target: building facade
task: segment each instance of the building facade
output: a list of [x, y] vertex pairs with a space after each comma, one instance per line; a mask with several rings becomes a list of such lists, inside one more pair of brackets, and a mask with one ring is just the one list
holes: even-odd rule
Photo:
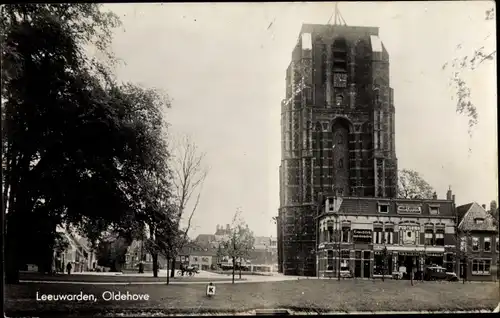
[[453, 197], [450, 190], [446, 200], [436, 198], [428, 200], [352, 197], [326, 198], [319, 219], [319, 226], [317, 254], [318, 273], [319, 277], [337, 276], [339, 271], [350, 271], [354, 277], [375, 278], [384, 275], [390, 276], [402, 268], [408, 273], [424, 270], [425, 265], [436, 265], [445, 267], [449, 272], [456, 272], [456, 216]]
[[72, 266], [72, 272], [82, 272], [95, 270], [97, 266], [97, 257], [88, 240], [81, 236], [75, 231], [69, 228], [57, 226], [56, 231], [65, 237], [68, 244], [67, 248], [63, 251], [54, 251], [53, 264], [53, 270], [57, 272], [66, 272], [66, 267], [69, 262]]
[[458, 272], [459, 277], [474, 281], [491, 281], [498, 280], [499, 276], [499, 234], [498, 227], [492, 215], [486, 211], [486, 205], [481, 206], [475, 202], [457, 207], [458, 221], [459, 219], [458, 230], [460, 244], [459, 257], [460, 264]]
[[327, 196], [339, 193], [344, 196], [359, 197], [395, 197], [397, 188], [397, 162], [395, 144], [395, 111], [393, 103], [393, 92], [389, 80], [389, 55], [378, 36], [378, 27], [352, 27], [336, 25], [304, 24], [292, 55], [292, 60], [286, 72], [286, 97], [281, 106], [281, 125], [282, 155], [280, 167], [280, 204], [278, 221], [278, 253], [279, 271], [285, 274], [311, 276], [316, 274], [316, 235], [315, 218], [318, 214], [320, 194]]

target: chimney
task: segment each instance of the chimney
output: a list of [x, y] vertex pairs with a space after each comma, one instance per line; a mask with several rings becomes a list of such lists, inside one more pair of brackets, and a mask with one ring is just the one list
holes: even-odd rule
[[446, 195], [446, 200], [452, 200], [452, 196], [453, 196], [451, 188], [451, 187], [450, 185]]
[[437, 194], [435, 191], [433, 194], [433, 199], [436, 200], [438, 199]]
[[230, 230], [230, 225], [228, 224], [226, 224], [226, 230]]
[[455, 195], [453, 193], [452, 197], [452, 201], [455, 202]]
[[486, 210], [486, 204], [482, 204], [482, 208]]

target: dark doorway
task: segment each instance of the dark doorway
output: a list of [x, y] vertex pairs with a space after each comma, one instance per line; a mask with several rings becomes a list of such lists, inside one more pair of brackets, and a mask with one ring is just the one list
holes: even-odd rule
[[362, 261], [364, 262], [363, 275], [364, 273], [363, 277], [366, 278], [370, 278], [370, 262], [371, 261], [367, 260]]
[[361, 277], [361, 262], [363, 261], [359, 260], [355, 260], [355, 274], [354, 272], [355, 277]]

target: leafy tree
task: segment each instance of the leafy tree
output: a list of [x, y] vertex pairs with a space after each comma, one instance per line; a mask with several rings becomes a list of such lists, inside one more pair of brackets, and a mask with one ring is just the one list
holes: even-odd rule
[[498, 203], [494, 200], [493, 199], [490, 203], [490, 207], [489, 211], [488, 211], [493, 218], [494, 222], [495, 225], [498, 226], [499, 220], [499, 210], [497, 204]]
[[[189, 242], [188, 233], [191, 226], [191, 222], [199, 204], [204, 182], [208, 173], [208, 169], [204, 164], [205, 153], [199, 151], [196, 144], [188, 136], [184, 136], [175, 142], [172, 148], [172, 157], [170, 163], [173, 172], [174, 204], [173, 228], [171, 233], [177, 233], [176, 236], [171, 237], [168, 247], [168, 252], [167, 261], [172, 260], [172, 266], [171, 277], [174, 277], [175, 261], [179, 251]], [[182, 225], [182, 220], [186, 221], [187, 225]]]
[[119, 272], [122, 268], [125, 263], [126, 259], [126, 254], [131, 242], [124, 238], [116, 235], [112, 235], [99, 242], [97, 250], [97, 262], [99, 266], [110, 267], [111, 272]]
[[[464, 75], [466, 71], [473, 71], [482, 65], [485, 61], [492, 61], [495, 57], [496, 53], [496, 49], [487, 52], [483, 45], [470, 54], [462, 53], [461, 57], [454, 58], [451, 62], [446, 62], [442, 67], [443, 70], [450, 70], [452, 74], [451, 75], [449, 84], [454, 91], [454, 97], [451, 97], [456, 100], [456, 112], [469, 118], [469, 134], [472, 135], [472, 130], [477, 124], [479, 119], [479, 115], [476, 107], [471, 100], [471, 92]], [[495, 7], [488, 9], [485, 13], [485, 20], [489, 23], [493, 23], [495, 16]], [[457, 47], [458, 51], [462, 49], [462, 45], [458, 43]], [[483, 40], [485, 41], [490, 36], [488, 36]]]
[[160, 143], [152, 128], [158, 119], [158, 112], [143, 107], [141, 91], [131, 84], [119, 85], [114, 82], [106, 65], [85, 56], [85, 46], [92, 45], [112, 56], [107, 47], [111, 40], [111, 31], [119, 22], [115, 15], [101, 12], [99, 4], [20, 4], [2, 7], [1, 23], [2, 51], [2, 144], [3, 210], [6, 215], [6, 279], [8, 283], [18, 281], [18, 271], [23, 261], [16, 251], [25, 249], [21, 233], [27, 219], [32, 219], [36, 210], [40, 217], [51, 215], [52, 224], [47, 224], [43, 232], [55, 232], [55, 225], [63, 223], [77, 225], [80, 231], [85, 232], [92, 242], [96, 242], [101, 232], [113, 225], [118, 228], [128, 219], [133, 218], [139, 196], [133, 190], [138, 182], [137, 174], [152, 169]]
[[433, 188], [423, 178], [418, 172], [412, 170], [404, 169], [399, 172], [398, 179], [398, 198], [417, 199], [431, 199], [435, 193]]
[[221, 242], [221, 248], [218, 256], [222, 257], [225, 256], [229, 257], [232, 261], [233, 268], [232, 275], [232, 282], [234, 285], [235, 269], [237, 262], [239, 263], [240, 277], [241, 280], [241, 264], [244, 259], [248, 259], [250, 257], [250, 253], [253, 249], [255, 239], [252, 231], [250, 230], [241, 217], [241, 210], [237, 210], [235, 214], [231, 225], [229, 238], [225, 241]]

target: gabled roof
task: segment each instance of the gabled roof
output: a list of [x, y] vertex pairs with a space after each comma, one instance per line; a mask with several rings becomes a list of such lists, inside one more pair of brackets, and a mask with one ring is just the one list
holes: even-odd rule
[[[497, 232], [498, 230], [497, 226], [495, 225], [493, 217], [481, 206], [475, 202], [457, 207], [457, 212], [459, 215], [459, 222], [458, 229], [464, 231], [488, 231]], [[478, 224], [474, 221], [477, 219], [483, 219], [484, 221]], [[461, 213], [462, 217], [460, 218]]]
[[456, 207], [456, 212], [458, 216], [458, 223], [460, 223], [465, 215], [469, 210], [474, 203], [475, 202], [471, 203], [470, 203]]

